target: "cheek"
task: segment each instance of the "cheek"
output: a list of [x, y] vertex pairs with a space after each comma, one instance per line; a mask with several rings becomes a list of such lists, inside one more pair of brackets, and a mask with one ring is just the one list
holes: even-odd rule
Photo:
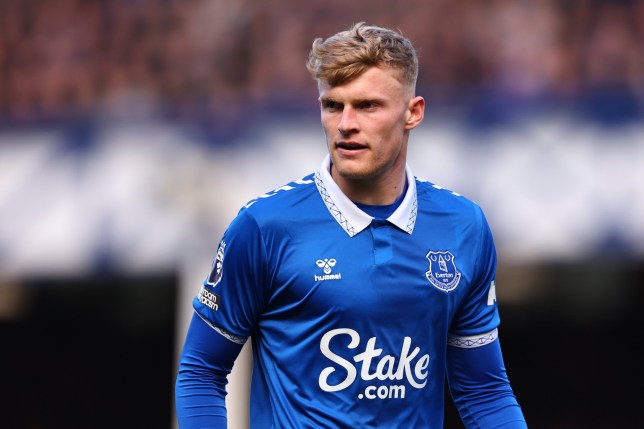
[[371, 125], [372, 129], [384, 136], [393, 136], [402, 133], [405, 125], [404, 114], [403, 112], [396, 112], [388, 111], [387, 113], [373, 118]]
[[332, 140], [335, 132], [334, 128], [330, 126], [326, 123], [322, 123], [322, 125], [323, 131], [327, 141], [328, 141]]
[[321, 118], [321, 123], [324, 131], [327, 136], [331, 135], [336, 131], [337, 127], [335, 124], [337, 124], [335, 118], [327, 115], [322, 115]]
[[402, 129], [397, 123], [383, 123], [385, 122], [379, 124], [378, 128], [374, 130], [378, 136], [380, 136], [379, 140], [381, 144], [385, 150], [391, 150], [394, 146], [398, 145], [401, 139], [403, 134]]
[[393, 124], [390, 124], [389, 127], [383, 127], [379, 130], [378, 147], [379, 157], [390, 158], [396, 158], [400, 152], [404, 144], [404, 128], [397, 123]]

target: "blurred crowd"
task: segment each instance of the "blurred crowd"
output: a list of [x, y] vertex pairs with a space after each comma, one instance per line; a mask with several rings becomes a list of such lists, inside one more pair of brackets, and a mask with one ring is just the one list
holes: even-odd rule
[[150, 116], [240, 127], [253, 112], [293, 112], [316, 107], [316, 89], [303, 64], [314, 37], [327, 36], [358, 21], [398, 28], [415, 43], [421, 59], [419, 89], [439, 100], [455, 99], [471, 93], [523, 102], [543, 100], [574, 100], [599, 91], [616, 91], [641, 106], [644, 101], [644, 0], [569, 0], [385, 0], [360, 1], [332, 0], [129, 0], [1, 0], [0, 5], [0, 124], [21, 124], [100, 115], [129, 117]]

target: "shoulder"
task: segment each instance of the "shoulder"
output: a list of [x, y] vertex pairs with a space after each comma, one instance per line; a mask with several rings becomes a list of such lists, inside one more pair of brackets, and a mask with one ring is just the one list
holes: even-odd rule
[[303, 218], [303, 213], [307, 213], [312, 205], [313, 197], [318, 192], [312, 174], [296, 180], [265, 193], [251, 200], [241, 207], [237, 214], [232, 220], [224, 233], [224, 239], [229, 242], [238, 241], [246, 243], [253, 242], [260, 243], [269, 236], [280, 236], [292, 230], [294, 219]]
[[423, 179], [416, 177], [417, 194], [419, 209], [428, 210], [432, 212], [438, 212], [455, 216], [465, 219], [469, 219], [474, 222], [480, 222], [485, 223], [485, 216], [482, 209], [477, 203], [458, 193]]
[[239, 211], [238, 216], [248, 216], [254, 218], [258, 221], [264, 220], [275, 216], [280, 217], [286, 213], [303, 205], [307, 204], [311, 196], [317, 195], [317, 189], [315, 185], [314, 174], [310, 174], [300, 179], [295, 180], [288, 183], [263, 194], [247, 202]]

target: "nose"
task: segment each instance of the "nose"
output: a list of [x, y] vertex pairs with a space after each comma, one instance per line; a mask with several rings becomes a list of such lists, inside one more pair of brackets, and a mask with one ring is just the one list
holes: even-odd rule
[[339, 123], [337, 127], [339, 132], [344, 135], [345, 135], [358, 131], [359, 127], [355, 110], [350, 106], [345, 105], [341, 114]]

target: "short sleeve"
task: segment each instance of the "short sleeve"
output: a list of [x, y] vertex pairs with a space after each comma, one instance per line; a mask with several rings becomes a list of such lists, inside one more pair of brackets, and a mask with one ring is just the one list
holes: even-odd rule
[[[496, 251], [491, 230], [481, 209], [477, 205], [478, 210], [479, 230], [478, 250], [476, 256], [476, 264], [471, 287], [460, 306], [450, 328], [450, 337], [466, 337], [489, 333], [495, 330], [500, 322], [497, 305], [495, 280], [497, 263]], [[485, 338], [493, 338], [489, 336]]]
[[251, 334], [262, 310], [267, 291], [266, 284], [266, 253], [260, 230], [254, 218], [243, 210], [231, 223], [220, 241], [211, 270], [193, 301], [194, 309], [204, 320], [223, 335], [236, 342], [243, 343]]

